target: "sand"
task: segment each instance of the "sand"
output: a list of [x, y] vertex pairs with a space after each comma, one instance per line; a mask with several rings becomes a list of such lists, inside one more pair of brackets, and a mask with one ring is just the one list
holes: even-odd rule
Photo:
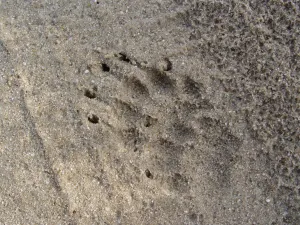
[[300, 219], [300, 45], [300, 5], [298, 1], [260, 1], [176, 0], [72, 1], [62, 0], [40, 1], [36, 0], [16, 1], [0, 0], [0, 224], [111, 224], [154, 225], [158, 224], [215, 225], [300, 225]]

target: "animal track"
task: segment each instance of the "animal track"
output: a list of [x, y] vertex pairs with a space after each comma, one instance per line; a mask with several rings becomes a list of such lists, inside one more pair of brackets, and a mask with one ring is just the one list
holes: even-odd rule
[[149, 91], [146, 85], [141, 82], [142, 81], [135, 77], [126, 77], [125, 76], [124, 83], [127, 88], [134, 96], [138, 98], [139, 97], [149, 97]]
[[184, 192], [188, 190], [185, 190], [189, 188], [188, 185], [188, 179], [184, 176], [180, 175], [182, 174], [176, 173], [172, 176], [172, 186], [177, 190], [184, 191]]
[[105, 72], [109, 72], [110, 71], [110, 67], [105, 63], [102, 63], [101, 66], [103, 71]]
[[203, 92], [204, 89], [203, 84], [198, 83], [193, 80], [189, 77], [187, 77], [184, 82], [184, 92], [193, 98], [197, 99], [202, 97], [201, 92]]
[[159, 70], [155, 68], [152, 68], [148, 70], [147, 73], [150, 77], [151, 81], [155, 87], [156, 86], [160, 91], [168, 92], [172, 91], [174, 88], [174, 83], [165, 72]]
[[93, 114], [90, 116], [88, 116], [89, 123], [90, 122], [94, 124], [97, 124], [99, 121], [99, 117]]
[[131, 128], [124, 130], [121, 131], [121, 135], [123, 136], [125, 145], [128, 149], [132, 149], [134, 152], [138, 151], [140, 145], [143, 139], [142, 135], [136, 127], [132, 127], [134, 128]]
[[142, 115], [136, 107], [130, 103], [116, 98], [114, 106], [116, 113], [120, 118], [124, 118], [126, 123], [133, 124], [142, 117]]
[[146, 177], [150, 178], [148, 179], [153, 179], [153, 176], [151, 172], [147, 169], [146, 169], [145, 173]]
[[131, 61], [125, 53], [119, 53], [119, 59], [122, 61], [129, 63], [131, 63]]
[[98, 87], [94, 86], [93, 90], [87, 89], [85, 89], [84, 94], [85, 96], [91, 99], [97, 98], [96, 97], [97, 88]]
[[204, 88], [203, 84], [200, 83], [193, 80], [189, 77], [187, 77], [184, 82], [183, 92], [187, 95], [189, 100], [186, 104], [190, 104], [189, 103], [197, 109], [202, 109], [209, 110], [213, 109], [213, 105], [211, 104], [209, 100], [203, 97], [203, 93], [205, 92], [205, 88]]
[[[189, 121], [195, 115], [200, 115], [203, 110], [210, 110], [214, 108], [213, 104], [206, 98], [206, 92], [204, 84], [196, 81], [189, 76], [179, 77], [182, 85], [178, 85], [178, 80], [172, 79], [173, 72], [173, 65], [169, 59], [165, 58], [154, 66], [148, 66], [122, 52], [117, 54], [101, 63], [102, 70], [105, 75], [100, 82], [106, 82], [104, 78], [114, 83], [119, 87], [114, 91], [109, 90], [110, 96], [96, 89], [85, 89], [84, 95], [90, 99], [94, 99], [111, 108], [110, 118], [117, 122], [111, 125], [112, 129], [119, 134], [125, 149], [139, 157], [144, 155], [148, 151], [149, 160], [140, 166], [149, 166], [144, 169], [146, 177], [154, 181], [158, 180], [174, 191], [189, 192], [189, 179], [182, 171], [182, 158], [187, 152], [186, 144], [196, 142], [200, 138], [205, 139], [212, 144], [215, 150], [208, 159], [212, 165], [206, 168], [212, 172], [216, 183], [221, 187], [229, 186], [231, 166], [236, 162], [235, 154], [241, 146], [241, 141], [233, 135], [221, 121], [205, 116], [196, 117], [203, 133], [191, 126]], [[112, 124], [106, 119], [93, 114], [87, 118], [92, 123], [100, 123]], [[103, 94], [110, 101], [102, 102]], [[124, 72], [128, 70], [128, 75]], [[155, 97], [158, 93], [160, 97]]]
[[147, 127], [151, 127], [151, 126], [156, 124], [157, 123], [157, 119], [154, 118], [148, 115], [145, 117], [144, 124], [144, 126]]

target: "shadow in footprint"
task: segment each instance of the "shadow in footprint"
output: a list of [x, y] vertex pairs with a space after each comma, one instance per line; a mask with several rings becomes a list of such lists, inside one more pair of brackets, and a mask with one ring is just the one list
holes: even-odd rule
[[159, 70], [155, 68], [151, 68], [147, 70], [147, 74], [149, 75], [150, 79], [154, 86], [156, 86], [160, 90], [164, 92], [170, 92], [174, 90], [174, 83], [165, 72]]

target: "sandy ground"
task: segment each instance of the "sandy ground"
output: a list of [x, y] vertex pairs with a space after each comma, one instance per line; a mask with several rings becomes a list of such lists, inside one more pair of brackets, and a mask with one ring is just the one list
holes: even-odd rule
[[165, 224], [208, 225], [300, 225], [300, 15], [300, 1], [190, 0], [102, 0], [96, 1], [80, 0], [0, 0], [0, 224], [105, 224], [152, 225]]

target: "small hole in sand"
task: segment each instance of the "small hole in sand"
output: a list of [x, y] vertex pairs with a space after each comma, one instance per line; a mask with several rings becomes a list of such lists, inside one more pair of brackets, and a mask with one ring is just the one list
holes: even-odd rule
[[151, 172], [147, 169], [146, 168], [145, 173], [146, 177], [150, 179], [153, 179], [153, 176]]
[[172, 65], [173, 66], [171, 61], [167, 58], [164, 59], [166, 63], [164, 70], [166, 71], [170, 71], [172, 69]]
[[97, 117], [97, 116], [93, 114], [94, 115], [89, 116], [88, 119], [89, 122], [96, 124], [99, 122], [99, 117]]
[[144, 126], [148, 128], [149, 127], [150, 127], [156, 123], [157, 121], [157, 119], [152, 118], [152, 117], [147, 115], [144, 122]]
[[109, 72], [110, 71], [110, 67], [105, 63], [102, 63], [102, 70], [105, 72]]
[[96, 94], [93, 92], [87, 89], [86, 89], [84, 93], [85, 96], [91, 99], [92, 99], [96, 98]]
[[119, 53], [120, 57], [120, 60], [125, 62], [130, 63], [130, 59], [128, 57], [125, 53]]

